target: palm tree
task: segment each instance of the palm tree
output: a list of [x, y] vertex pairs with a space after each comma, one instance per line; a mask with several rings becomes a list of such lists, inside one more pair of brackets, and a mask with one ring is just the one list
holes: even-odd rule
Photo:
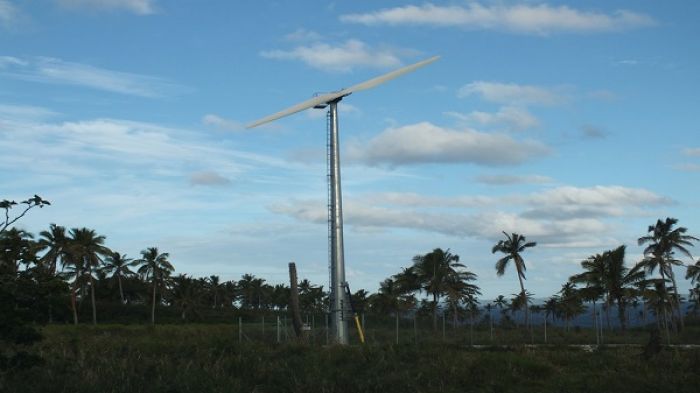
[[551, 314], [553, 323], [555, 319], [559, 308], [559, 298], [556, 294], [547, 299], [543, 305], [543, 309], [545, 312], [545, 319], [546, 321]]
[[168, 261], [169, 253], [159, 253], [158, 247], [151, 247], [141, 251], [142, 258], [136, 262], [142, 265], [138, 270], [138, 273], [147, 281], [150, 276], [152, 283], [152, 304], [151, 323], [155, 325], [155, 315], [156, 293], [158, 286], [165, 288], [165, 281], [174, 270], [172, 264]]
[[470, 302], [477, 302], [476, 297], [477, 295], [481, 295], [480, 288], [476, 285], [469, 282], [477, 280], [477, 275], [468, 271], [462, 271], [448, 276], [444, 286], [444, 294], [447, 300], [448, 306], [452, 309], [453, 319], [453, 326], [457, 326], [458, 311], [460, 304], [464, 304], [468, 306]]
[[46, 253], [41, 258], [42, 263], [47, 264], [50, 272], [53, 275], [56, 271], [58, 263], [61, 262], [67, 251], [69, 240], [67, 236], [65, 227], [51, 223], [49, 231], [40, 232], [39, 246], [42, 250], [47, 249]]
[[[507, 255], [497, 261], [495, 265], [498, 277], [504, 275], [507, 266], [509, 261], [513, 260], [517, 273], [521, 290], [521, 296], [526, 299], [526, 293], [523, 281], [525, 278], [525, 272], [526, 268], [525, 263], [520, 253], [522, 253], [525, 249], [536, 246], [537, 242], [526, 242], [526, 237], [513, 232], [510, 236], [505, 232], [503, 233], [507, 239], [501, 240], [492, 248], [492, 253], [500, 252]], [[529, 320], [529, 313], [526, 306], [525, 313], [525, 324], [527, 327]]]
[[119, 289], [120, 297], [122, 304], [126, 303], [124, 296], [122, 284], [122, 277], [128, 277], [134, 275], [135, 273], [129, 269], [129, 266], [134, 266], [135, 264], [131, 258], [127, 258], [125, 254], [123, 255], [117, 252], [113, 252], [112, 254], [106, 257], [103, 271], [107, 274], [112, 274], [111, 278], [117, 280]]
[[615, 249], [604, 253], [605, 268], [604, 285], [608, 295], [608, 307], [610, 307], [613, 301], [617, 304], [619, 320], [623, 331], [626, 327], [626, 321], [625, 312], [626, 302], [633, 290], [630, 285], [644, 279], [644, 274], [640, 271], [631, 271], [624, 266], [624, 259], [626, 246], [622, 245]]
[[90, 287], [93, 321], [96, 326], [95, 282], [97, 272], [103, 263], [102, 256], [107, 256], [111, 254], [110, 250], [104, 246], [105, 236], [97, 235], [94, 230], [83, 227], [70, 229], [69, 248], [75, 260], [80, 262], [82, 269], [81, 274], [84, 280], [88, 282]]
[[575, 284], [585, 284], [584, 288], [579, 289], [579, 294], [584, 301], [592, 302], [592, 316], [594, 324], [594, 328], [597, 328], [597, 317], [596, 302], [605, 294], [604, 280], [606, 268], [605, 267], [605, 257], [601, 254], [596, 254], [589, 257], [585, 260], [581, 262], [581, 266], [584, 270], [584, 272], [571, 276], [568, 280]]
[[[688, 228], [682, 227], [678, 227], [674, 229], [673, 226], [677, 224], [678, 220], [674, 218], [667, 217], [665, 221], [657, 220], [656, 224], [648, 227], [649, 234], [638, 239], [638, 245], [649, 244], [644, 250], [645, 259], [641, 263], [649, 275], [653, 273], [657, 266], [663, 281], [667, 275], [670, 278], [673, 285], [675, 301], [675, 306], [680, 324], [683, 329], [684, 323], [680, 308], [680, 297], [677, 290], [677, 286], [672, 267], [682, 263], [672, 256], [676, 251], [692, 259], [692, 256], [687, 248], [693, 246], [693, 241], [700, 241], [700, 239], [686, 234]], [[667, 289], [664, 284], [663, 289]]]
[[562, 287], [559, 293], [561, 295], [559, 298], [557, 303], [558, 307], [558, 312], [565, 321], [567, 333], [569, 331], [570, 321], [584, 311], [583, 303], [574, 284], [571, 282], [567, 282]]
[[450, 253], [449, 249], [444, 251], [440, 248], [436, 248], [430, 253], [423, 255], [418, 255], [413, 258], [413, 273], [418, 277], [418, 281], [421, 285], [421, 289], [432, 297], [433, 325], [433, 329], [437, 331], [437, 312], [440, 298], [447, 292], [449, 287], [451, 292], [459, 292], [460, 288], [464, 288], [467, 281], [473, 281], [476, 276], [472, 273], [459, 270], [466, 267], [459, 262], [459, 256], [455, 254]]
[[411, 295], [406, 294], [393, 278], [388, 278], [380, 283], [379, 291], [369, 297], [369, 302], [371, 307], [375, 312], [382, 313], [395, 313], [398, 319], [398, 314], [403, 310], [409, 309], [415, 306], [415, 298]]
[[171, 293], [173, 303], [180, 311], [182, 321], [186, 321], [188, 317], [188, 313], [198, 315], [197, 311], [197, 307], [200, 303], [202, 296], [202, 287], [197, 281], [181, 273], [173, 278], [173, 287]]
[[213, 308], [217, 308], [219, 299], [222, 295], [224, 291], [224, 287], [220, 280], [219, 276], [215, 275], [211, 275], [208, 280], [207, 285], [210, 294], [213, 298]]

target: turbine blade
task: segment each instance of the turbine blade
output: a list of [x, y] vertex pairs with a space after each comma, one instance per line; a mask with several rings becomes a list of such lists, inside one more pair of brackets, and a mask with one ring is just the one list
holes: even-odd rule
[[369, 89], [405, 74], [413, 71], [419, 68], [439, 60], [440, 56], [435, 56], [433, 57], [416, 63], [393, 71], [383, 75], [341, 90], [341, 92], [348, 94], [355, 92]]
[[337, 99], [348, 95], [354, 92], [369, 89], [434, 62], [438, 60], [440, 56], [433, 57], [405, 67], [401, 68], [380, 76], [338, 91], [317, 96], [286, 109], [263, 118], [246, 125], [246, 128], [253, 128], [258, 126], [321, 104], [325, 104]]

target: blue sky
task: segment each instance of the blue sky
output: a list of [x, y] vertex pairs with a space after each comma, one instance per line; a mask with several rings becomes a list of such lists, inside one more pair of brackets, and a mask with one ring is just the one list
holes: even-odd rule
[[339, 89], [438, 54], [440, 61], [374, 89], [352, 95], [340, 103], [347, 275], [352, 288], [376, 289], [380, 281], [411, 263], [412, 256], [448, 247], [477, 275], [485, 298], [518, 292], [514, 271], [496, 278], [491, 248], [502, 236], [501, 231], [521, 233], [539, 245], [524, 254], [528, 266], [526, 287], [539, 298], [554, 294], [586, 257], [626, 243], [628, 265], [642, 258], [635, 242], [657, 218], [675, 217], [696, 236], [700, 233], [700, 143], [698, 121], [700, 70], [700, 3], [684, 1], [630, 1], [544, 2], [526, 1], [374, 2], [265, 2], [121, 0], [0, 1], [0, 198], [21, 199], [38, 193], [54, 204], [23, 219], [22, 227], [37, 233], [53, 222], [67, 227], [86, 226], [106, 235], [109, 247], [133, 257], [150, 245], [169, 253], [178, 273], [236, 279], [249, 272], [275, 283], [287, 281], [287, 262], [296, 261], [300, 275], [327, 286], [326, 176], [324, 111], [310, 110], [249, 131], [243, 125], [320, 93]]

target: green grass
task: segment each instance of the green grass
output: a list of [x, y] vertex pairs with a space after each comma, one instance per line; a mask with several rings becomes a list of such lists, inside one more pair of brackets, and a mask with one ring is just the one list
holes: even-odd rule
[[[304, 346], [292, 343], [274, 344], [274, 330], [270, 326], [268, 342], [238, 342], [237, 325], [190, 325], [148, 326], [141, 325], [67, 326], [50, 326], [43, 329], [44, 341], [34, 347], [45, 360], [45, 364], [36, 368], [4, 375], [0, 391], [7, 392], [316, 392], [661, 392], [695, 392], [700, 384], [700, 351], [667, 349], [650, 359], [644, 359], [639, 348], [605, 349], [590, 353], [560, 346], [532, 350], [521, 346], [475, 350], [456, 343], [444, 343], [439, 340], [409, 341], [396, 345], [380, 343], [366, 346], [353, 345], [346, 347], [314, 345]], [[252, 333], [260, 326], [246, 326]]]

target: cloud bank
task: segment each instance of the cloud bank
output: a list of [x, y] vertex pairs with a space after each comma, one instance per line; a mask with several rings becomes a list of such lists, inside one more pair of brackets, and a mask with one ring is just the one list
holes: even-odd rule
[[107, 11], [124, 11], [133, 13], [139, 15], [146, 15], [153, 14], [156, 8], [155, 6], [156, 0], [57, 0], [58, 4], [66, 8], [75, 9], [85, 9]]
[[506, 166], [517, 165], [549, 154], [550, 150], [545, 144], [531, 140], [516, 140], [507, 135], [483, 133], [468, 128], [460, 129], [443, 128], [428, 122], [420, 123], [387, 129], [368, 141], [351, 145], [348, 150], [348, 158], [372, 165], [382, 165], [395, 166], [430, 163], [468, 163], [486, 166]]
[[301, 45], [289, 50], [270, 50], [260, 52], [261, 57], [278, 60], [295, 60], [303, 62], [309, 66], [320, 70], [334, 72], [349, 72], [356, 68], [389, 68], [401, 65], [398, 50], [390, 48], [376, 48], [358, 40], [350, 39], [339, 45], [334, 45], [318, 42], [307, 45]]
[[152, 98], [166, 96], [179, 93], [186, 89], [162, 78], [140, 74], [116, 71], [97, 67], [91, 65], [65, 61], [60, 59], [44, 57], [22, 59], [14, 57], [6, 56], [0, 59], [0, 74], [9, 77], [33, 82], [71, 85], [122, 94]]
[[652, 26], [656, 24], [655, 20], [647, 15], [627, 10], [619, 10], [609, 13], [579, 10], [568, 6], [553, 6], [545, 4], [521, 4], [507, 5], [503, 4], [483, 5], [477, 1], [464, 6], [445, 6], [428, 3], [419, 6], [411, 5], [385, 9], [362, 14], [347, 14], [340, 17], [342, 22], [369, 25], [451, 27], [463, 28], [469, 30], [492, 30], [523, 34], [546, 35], [556, 33], [597, 33], [621, 31]]

